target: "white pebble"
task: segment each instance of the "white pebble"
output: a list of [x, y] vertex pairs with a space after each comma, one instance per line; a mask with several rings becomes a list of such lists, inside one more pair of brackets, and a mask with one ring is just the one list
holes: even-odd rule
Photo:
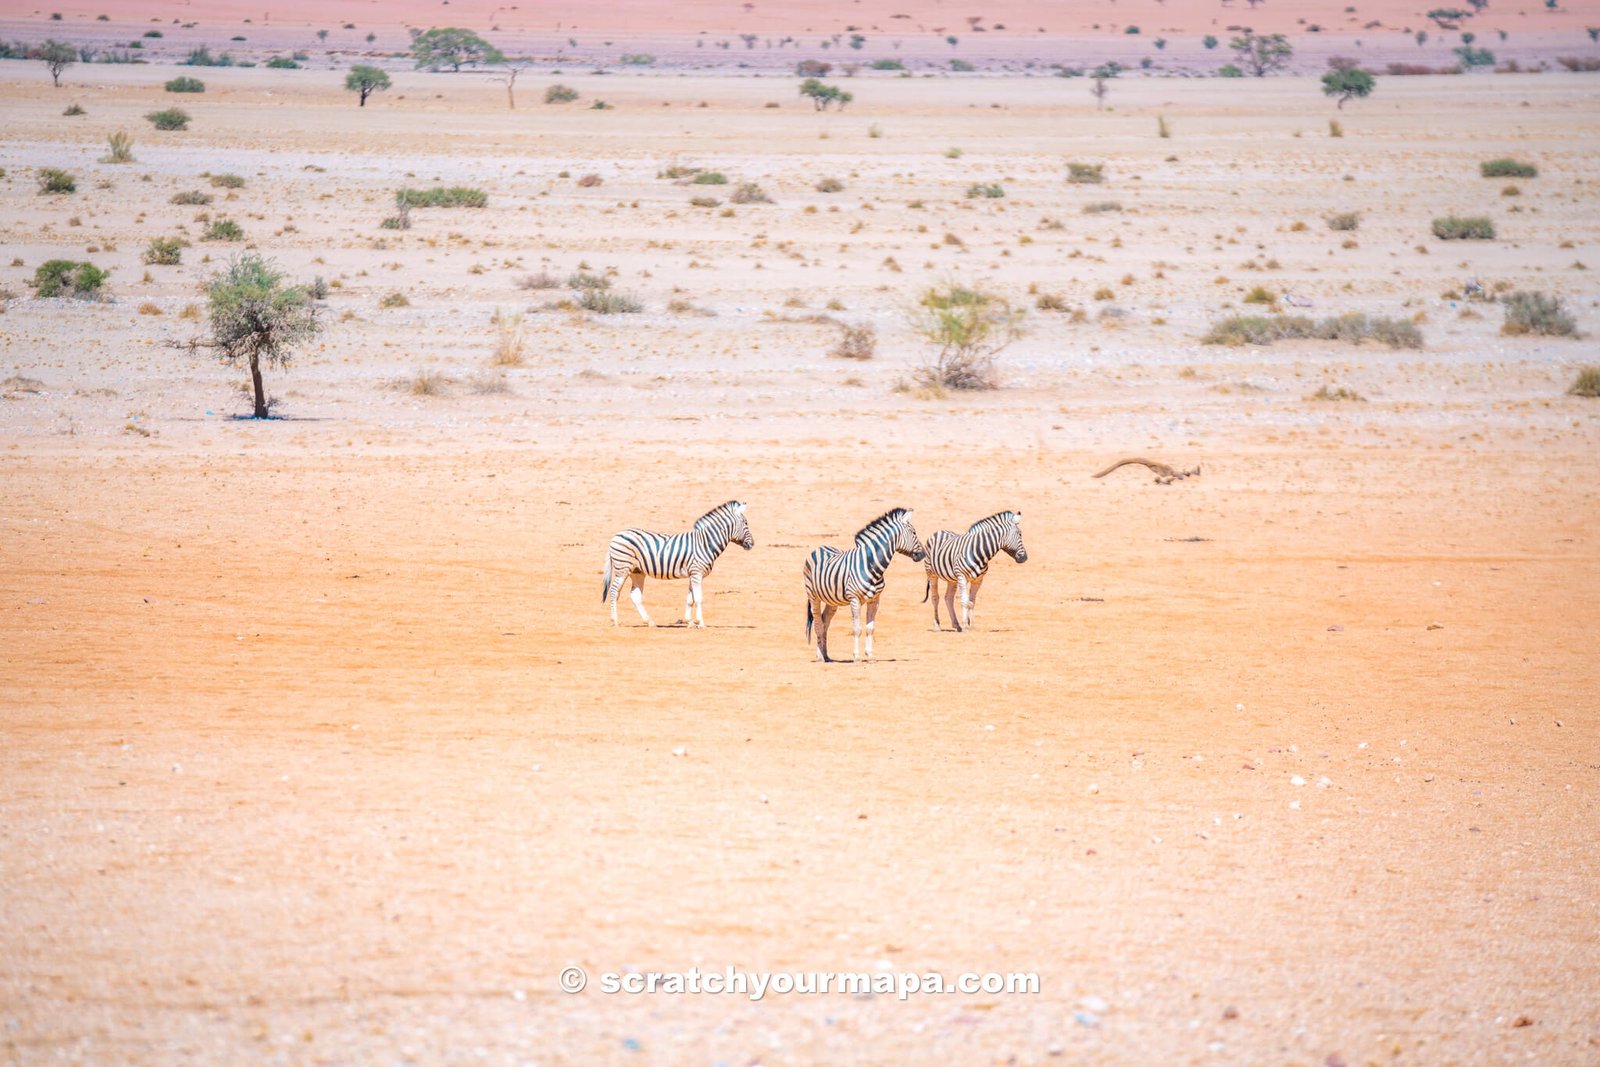
[[1291, 784], [1298, 787], [1306, 785], [1306, 780], [1300, 776], [1296, 775], [1290, 778]]

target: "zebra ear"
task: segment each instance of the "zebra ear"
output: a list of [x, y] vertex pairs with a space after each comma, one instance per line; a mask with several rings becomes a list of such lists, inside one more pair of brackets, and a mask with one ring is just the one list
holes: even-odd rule
[[746, 509], [746, 505], [742, 502], [735, 501], [733, 505], [734, 510], [742, 514]]
[[1014, 517], [1016, 521], [1020, 522], [1023, 514], [1019, 511], [1014, 512]]

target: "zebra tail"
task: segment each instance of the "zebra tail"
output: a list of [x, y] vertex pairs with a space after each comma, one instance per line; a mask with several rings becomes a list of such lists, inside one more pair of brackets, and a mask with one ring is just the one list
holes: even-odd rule
[[927, 602], [931, 593], [931, 576], [926, 579], [925, 590], [925, 594], [922, 602], [925, 603]]
[[608, 558], [603, 580], [602, 593], [602, 602], [604, 603], [608, 598], [609, 590], [612, 580], [612, 564], [608, 553]]
[[811, 640], [813, 625], [813, 605], [811, 599], [807, 596], [806, 609], [806, 639], [809, 644]]

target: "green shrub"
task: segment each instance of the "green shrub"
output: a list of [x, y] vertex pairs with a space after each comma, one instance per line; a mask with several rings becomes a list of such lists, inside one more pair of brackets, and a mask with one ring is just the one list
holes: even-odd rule
[[567, 280], [567, 287], [582, 290], [592, 290], [609, 288], [610, 282], [605, 276], [583, 271], [578, 271], [569, 276]]
[[214, 187], [236, 189], [244, 187], [246, 181], [240, 176], [228, 173], [209, 176], [209, 182]]
[[196, 205], [203, 206], [211, 203], [214, 198], [210, 195], [196, 190], [194, 191], [186, 191], [175, 194], [170, 200], [171, 204], [189, 206]]
[[960, 59], [952, 59], [948, 62], [952, 72], [972, 72], [975, 68], [971, 63]]
[[713, 208], [719, 206], [721, 201], [714, 197], [702, 197], [692, 197], [689, 203], [693, 206], [704, 208]]
[[181, 65], [197, 66], [226, 67], [234, 65], [234, 61], [230, 55], [225, 53], [214, 57], [204, 45], [190, 51]]
[[190, 116], [182, 110], [177, 108], [170, 108], [148, 113], [144, 116], [159, 130], [168, 131], [185, 130], [190, 120]]
[[86, 110], [79, 104], [73, 103], [66, 108], [63, 112], [63, 116], [68, 117], [73, 117], [82, 116], [87, 114]]
[[70, 172], [55, 168], [44, 168], [39, 173], [40, 194], [67, 194], [74, 193], [76, 189], [75, 178]]
[[1243, 78], [1244, 74], [1243, 70], [1235, 64], [1227, 64], [1218, 69], [1217, 76], [1221, 78]]
[[161, 30], [151, 29], [143, 33], [144, 38], [159, 39], [164, 36]]
[[982, 198], [1003, 198], [1005, 194], [1004, 187], [997, 183], [973, 183], [966, 191], [965, 195], [967, 199]]
[[613, 109], [613, 106], [604, 100], [596, 99], [590, 106], [589, 110], [606, 110]]
[[1541, 292], [1518, 292], [1504, 296], [1505, 319], [1501, 332], [1506, 335], [1536, 334], [1543, 336], [1573, 336], [1576, 332], [1576, 322], [1565, 309], [1561, 298], [1549, 296]]
[[579, 306], [586, 310], [605, 315], [638, 313], [643, 311], [643, 304], [631, 295], [595, 288], [585, 288], [578, 301]]
[[1533, 178], [1538, 176], [1538, 168], [1534, 165], [1507, 158], [1501, 158], [1480, 163], [1480, 175], [1487, 178], [1511, 177], [1522, 178]]
[[1201, 343], [1233, 346], [1246, 345], [1268, 345], [1280, 339], [1306, 339], [1335, 340], [1355, 344], [1367, 339], [1377, 340], [1391, 348], [1421, 348], [1423, 337], [1410, 319], [1371, 317], [1354, 312], [1317, 320], [1304, 316], [1232, 316], [1219, 322], [1201, 339]]
[[453, 187], [434, 187], [426, 189], [403, 189], [397, 195], [397, 201], [407, 207], [457, 207], [482, 208], [486, 206], [488, 196], [481, 190], [469, 187], [455, 186]]
[[244, 239], [244, 232], [238, 223], [230, 219], [218, 219], [210, 223], [202, 236], [202, 240], [213, 241], [239, 241]]
[[187, 76], [181, 76], [167, 81], [164, 86], [165, 90], [172, 93], [205, 93], [205, 84], [199, 79]]
[[272, 57], [266, 61], [265, 66], [270, 69], [300, 69], [300, 65], [296, 60], [285, 57]]
[[1104, 164], [1068, 163], [1068, 182], [1072, 184], [1101, 184], [1104, 180]]
[[745, 182], [738, 185], [730, 197], [731, 201], [736, 204], [765, 203], [771, 203], [770, 197], [761, 188], [758, 184], [751, 182]]
[[718, 185], [727, 184], [728, 180], [725, 175], [719, 172], [710, 172], [702, 171], [695, 174], [692, 180], [692, 184], [703, 185]]
[[389, 309], [410, 306], [410, 301], [405, 293], [396, 290], [390, 292], [380, 299], [379, 308]]
[[177, 265], [181, 263], [182, 249], [185, 243], [180, 237], [152, 238], [143, 255], [143, 262], [152, 265]]
[[1243, 298], [1243, 302], [1249, 304], [1261, 304], [1270, 305], [1276, 303], [1277, 297], [1274, 293], [1262, 286], [1256, 286]]
[[843, 191], [845, 187], [843, 183], [836, 178], [830, 177], [825, 177], [817, 182], [815, 187], [818, 192], [823, 193], [834, 193]]
[[655, 64], [656, 58], [653, 54], [639, 53], [624, 53], [620, 58], [621, 64], [635, 66], [651, 66]]
[[1358, 212], [1345, 212], [1332, 214], [1326, 220], [1328, 227], [1335, 231], [1353, 231], [1359, 228], [1360, 216]]
[[876, 60], [869, 64], [870, 69], [888, 71], [902, 71], [906, 69], [903, 62], [895, 59], [884, 58]]
[[1573, 385], [1568, 391], [1569, 395], [1588, 398], [1600, 397], [1600, 366], [1587, 366], [1581, 368]]
[[110, 273], [89, 262], [83, 262], [58, 259], [48, 261], [37, 268], [32, 283], [39, 297], [46, 298], [69, 296], [80, 299], [94, 299]]
[[132, 138], [124, 131], [116, 131], [108, 136], [108, 154], [101, 158], [100, 162], [116, 164], [129, 163], [134, 161], [132, 150], [133, 142]]
[[578, 91], [567, 86], [558, 83], [550, 86], [545, 90], [544, 99], [545, 103], [550, 104], [570, 102], [578, 99], [580, 95]]
[[1484, 217], [1461, 217], [1449, 216], [1434, 219], [1432, 223], [1432, 231], [1435, 236], [1444, 240], [1468, 239], [1479, 240], [1489, 240], [1495, 237], [1495, 229], [1491, 219]]

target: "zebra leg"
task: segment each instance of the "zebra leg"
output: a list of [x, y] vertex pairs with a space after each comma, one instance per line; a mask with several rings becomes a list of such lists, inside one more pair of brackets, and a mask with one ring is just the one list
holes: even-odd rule
[[824, 663], [832, 662], [827, 650], [827, 635], [830, 624], [837, 610], [837, 606], [831, 605], [823, 605], [819, 600], [818, 604], [821, 610], [818, 616], [817, 635], [817, 658]]
[[957, 591], [957, 581], [947, 581], [945, 589], [945, 603], [948, 615], [953, 628], [957, 632], [961, 632], [963, 628], [955, 607], [955, 598]]
[[866, 659], [870, 662], [873, 658], [873, 638], [875, 626], [875, 618], [879, 604], [879, 599], [874, 599], [868, 603], [866, 609], [865, 632], [866, 636], [865, 641]]
[[610, 606], [611, 619], [615, 627], [619, 625], [617, 609], [621, 589], [628, 579], [627, 574], [620, 574], [613, 577], [608, 592], [608, 599]]
[[690, 584], [686, 592], [686, 599], [681, 621], [686, 625], [693, 625], [693, 608], [694, 600], [693, 579], [691, 578]]
[[644, 622], [648, 626], [655, 626], [643, 604], [643, 593], [644, 575], [636, 571], [632, 576], [632, 586], [630, 597]]
[[856, 662], [860, 660], [861, 647], [860, 649], [862, 627], [861, 604], [859, 600], [852, 598], [849, 603], [851, 608], [852, 618], [853, 652], [852, 661]]
[[939, 600], [940, 596], [939, 579], [930, 572], [929, 581], [932, 592], [931, 598], [933, 603], [935, 630], [938, 631], [942, 630], [939, 612]]
[[970, 586], [966, 603], [966, 625], [971, 629], [974, 610], [979, 591], [984, 579], [981, 575], [972, 581]]
[[963, 628], [968, 630], [971, 626], [971, 599], [973, 590], [972, 585], [966, 575], [962, 574], [959, 579], [959, 589], [962, 612]]
[[[691, 577], [690, 593], [695, 609], [696, 621], [695, 625], [699, 628], [704, 629], [705, 625], [703, 617], [703, 601], [702, 578], [701, 574], [696, 574]], [[686, 611], [686, 624], [688, 620]]]

